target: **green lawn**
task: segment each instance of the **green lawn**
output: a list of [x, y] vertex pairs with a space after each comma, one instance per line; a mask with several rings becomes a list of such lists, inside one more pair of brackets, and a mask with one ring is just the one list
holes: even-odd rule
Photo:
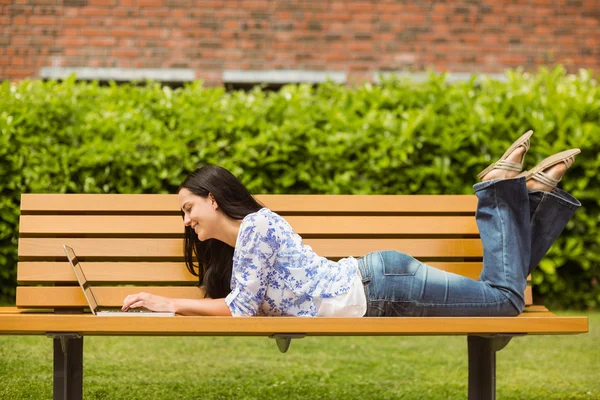
[[[311, 337], [293, 341], [288, 353], [282, 354], [276, 348], [275, 341], [267, 338], [189, 337], [86, 337], [84, 341], [84, 399], [93, 399], [378, 399], [465, 399], [467, 392], [467, 354], [465, 337]], [[516, 338], [497, 355], [497, 393], [499, 399], [600, 399], [600, 313], [590, 313], [590, 334], [568, 336], [533, 336]], [[52, 395], [52, 356], [51, 339], [44, 337], [24, 337], [0, 336], [0, 399], [49, 399]], [[582, 315], [575, 313], [560, 313], [570, 315]]]

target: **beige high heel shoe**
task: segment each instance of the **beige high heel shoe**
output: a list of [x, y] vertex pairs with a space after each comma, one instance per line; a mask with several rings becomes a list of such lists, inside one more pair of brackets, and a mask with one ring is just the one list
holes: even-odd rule
[[[497, 161], [491, 164], [478, 174], [477, 177], [480, 180], [486, 175], [494, 169], [499, 169], [517, 172], [521, 172], [523, 165], [522, 165], [526, 154], [530, 147], [530, 142], [529, 140], [533, 133], [533, 131], [529, 130], [515, 141], [508, 149], [501, 158]], [[520, 163], [518, 163], [506, 160], [511, 153], [520, 146], [524, 146], [525, 150]]]
[[574, 157], [582, 151], [578, 148], [574, 148], [553, 155], [544, 159], [533, 168], [531, 170], [525, 171], [518, 175], [517, 178], [525, 176], [527, 180], [533, 179], [554, 189], [562, 179], [562, 175], [560, 179], [555, 179], [543, 171], [559, 163], [564, 162], [567, 167], [567, 169], [571, 167], [574, 162]]

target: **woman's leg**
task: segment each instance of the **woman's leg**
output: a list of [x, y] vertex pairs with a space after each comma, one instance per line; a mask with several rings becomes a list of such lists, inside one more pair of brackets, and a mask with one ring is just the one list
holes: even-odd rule
[[390, 250], [372, 252], [359, 259], [359, 266], [367, 299], [367, 317], [397, 316], [505, 316], [518, 315], [518, 311], [501, 291], [492, 287], [486, 283], [444, 271], [422, 263], [407, 254], [397, 251]]
[[567, 192], [558, 188], [554, 188], [551, 192], [539, 191], [529, 191], [529, 199], [531, 219], [530, 227], [531, 231], [531, 257], [527, 274], [528, 276], [534, 270], [547, 252], [552, 244], [558, 237], [581, 203]]
[[[455, 316], [516, 315], [521, 311], [524, 304], [523, 294], [526, 284], [525, 280], [564, 228], [581, 203], [561, 189], [554, 189], [550, 192], [536, 191], [527, 191], [529, 210], [514, 205], [526, 203], [518, 200], [524, 195], [522, 179], [507, 180], [502, 186], [490, 181], [476, 185], [479, 201], [477, 213], [477, 220], [484, 246], [484, 268], [480, 282], [455, 274], [440, 270], [422, 263], [407, 254], [395, 251], [382, 251], [370, 253], [358, 261], [367, 294], [368, 308], [366, 316]], [[527, 252], [520, 251], [528, 246], [527, 230], [517, 225], [507, 226], [506, 222], [514, 218], [530, 219], [529, 230], [531, 248], [528, 263]], [[504, 246], [511, 246], [519, 252], [514, 252]]]
[[478, 200], [476, 218], [484, 249], [484, 267], [479, 281], [443, 271], [424, 264], [406, 254], [394, 251], [384, 251], [371, 253], [360, 259], [359, 264], [367, 296], [367, 316], [457, 316], [518, 315], [524, 307], [524, 292], [530, 259], [530, 244], [531, 236], [528, 192], [523, 178], [518, 179], [495, 180], [478, 183], [474, 187]]
[[525, 178], [518, 178], [498, 181], [486, 181], [473, 186], [478, 199], [476, 218], [484, 250], [483, 259], [483, 268], [479, 280], [486, 283], [502, 292], [519, 312], [523, 310], [525, 303], [524, 293], [526, 285], [527, 273], [531, 258], [531, 233], [528, 189], [525, 184]]

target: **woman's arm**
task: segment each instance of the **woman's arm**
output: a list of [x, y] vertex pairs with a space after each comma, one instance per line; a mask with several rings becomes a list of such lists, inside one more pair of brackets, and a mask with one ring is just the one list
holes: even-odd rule
[[124, 300], [122, 310], [126, 311], [132, 308], [136, 308], [143, 307], [152, 311], [173, 312], [183, 315], [216, 316], [232, 316], [231, 311], [223, 298], [219, 299], [177, 299], [160, 296], [142, 292], [137, 294], [127, 296]]
[[177, 314], [186, 315], [217, 316], [230, 316], [232, 315], [230, 310], [226, 303], [224, 298], [217, 299], [172, 299], [174, 303], [174, 310]]

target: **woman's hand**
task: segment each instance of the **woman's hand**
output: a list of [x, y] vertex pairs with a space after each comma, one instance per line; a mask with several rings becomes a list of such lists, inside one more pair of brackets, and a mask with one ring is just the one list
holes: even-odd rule
[[127, 311], [131, 308], [136, 308], [143, 307], [151, 311], [164, 312], [175, 312], [175, 308], [174, 299], [142, 292], [127, 296], [123, 302], [122, 310]]

